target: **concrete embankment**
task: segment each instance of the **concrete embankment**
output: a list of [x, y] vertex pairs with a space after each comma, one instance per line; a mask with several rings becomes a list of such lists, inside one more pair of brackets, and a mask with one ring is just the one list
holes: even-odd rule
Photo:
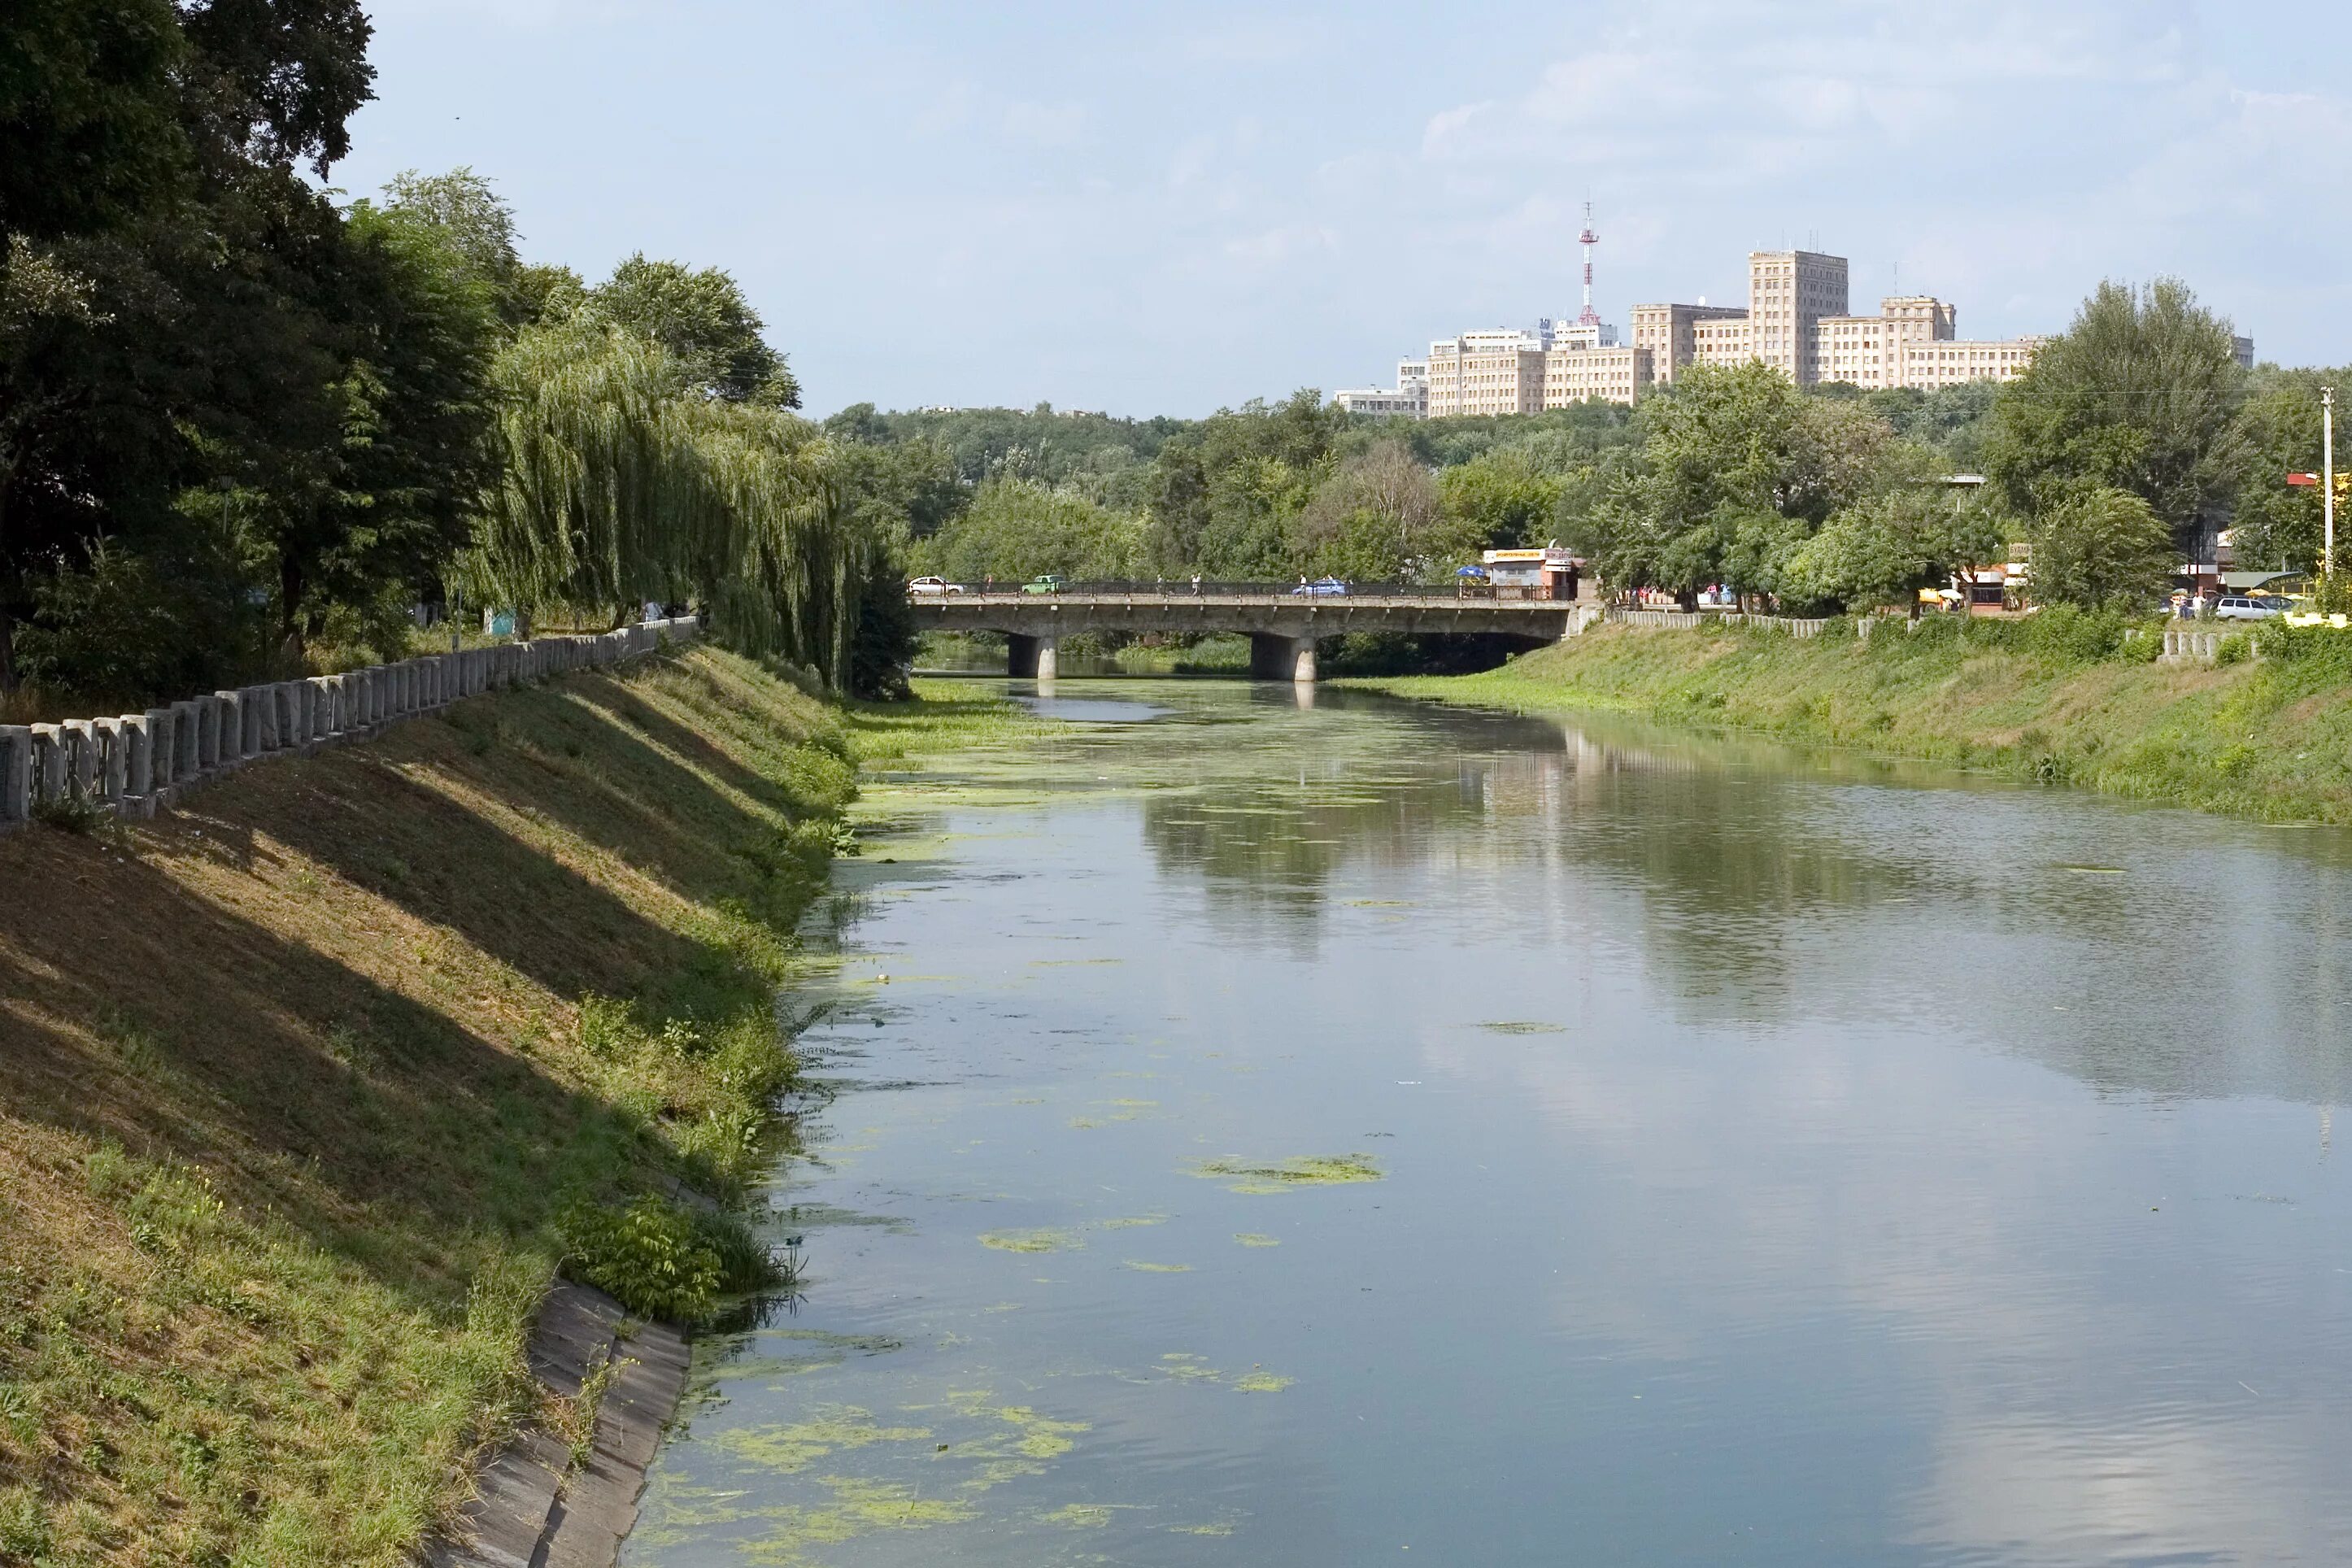
[[[351, 745], [310, 746], [160, 803], [166, 810], [51, 816], [0, 840], [0, 1561], [404, 1564], [460, 1512], [479, 1468], [505, 1452], [558, 1458], [562, 1483], [538, 1525], [546, 1561], [607, 1561], [684, 1363], [677, 1343], [570, 1290], [542, 1313], [572, 1209], [690, 1186], [728, 1198], [776, 1157], [777, 1124], [736, 1079], [794, 970], [790, 931], [817, 891], [855, 773], [841, 716], [781, 671], [699, 647], [457, 699]], [[590, 1426], [587, 1371], [615, 1364]]]
[[2352, 822], [2352, 634], [2319, 629], [2202, 644], [2184, 654], [2157, 632], [2061, 613], [2025, 623], [1933, 622], [1914, 632], [1895, 623], [1861, 639], [1848, 622], [1827, 623], [1805, 637], [1772, 626], [1608, 625], [1486, 674], [1360, 682], [1395, 694], [1527, 712], [1614, 711], [1928, 760], [2272, 821]]

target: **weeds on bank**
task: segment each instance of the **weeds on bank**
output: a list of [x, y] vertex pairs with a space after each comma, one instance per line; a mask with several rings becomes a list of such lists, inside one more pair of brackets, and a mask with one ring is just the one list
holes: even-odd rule
[[1834, 621], [1822, 637], [1800, 641], [1771, 628], [1718, 626], [1691, 633], [1605, 627], [1483, 675], [1367, 682], [1400, 695], [1487, 704], [1526, 712], [1606, 710], [1916, 757], [2047, 784], [2074, 784], [2273, 820], [2352, 821], [2352, 635], [2273, 623], [2224, 641], [2231, 656], [2211, 668], [2159, 665], [2160, 625], [2062, 608], [2021, 620], [1933, 618], [1908, 631], [1901, 621], [1880, 622], [1865, 642]]

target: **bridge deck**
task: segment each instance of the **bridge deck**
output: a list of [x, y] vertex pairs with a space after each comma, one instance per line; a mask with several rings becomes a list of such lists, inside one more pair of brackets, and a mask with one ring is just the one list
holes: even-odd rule
[[1022, 674], [1055, 668], [1055, 646], [1060, 637], [1091, 631], [1161, 635], [1242, 634], [1253, 638], [1253, 668], [1268, 677], [1286, 670], [1297, 679], [1312, 679], [1317, 640], [1357, 633], [1426, 636], [1496, 635], [1534, 643], [1559, 641], [1601, 613], [1589, 602], [1398, 591], [1309, 595], [1278, 590], [1191, 592], [1181, 586], [1167, 589], [1087, 585], [1078, 591], [1045, 595], [1009, 591], [908, 595], [919, 625], [934, 628], [1003, 633], [1012, 638], [1011, 667]]

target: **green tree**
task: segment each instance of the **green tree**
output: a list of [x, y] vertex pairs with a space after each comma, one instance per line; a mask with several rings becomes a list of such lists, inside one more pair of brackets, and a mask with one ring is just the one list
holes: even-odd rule
[[[0, 21], [0, 187], [71, 167], [78, 189], [29, 199], [15, 190], [0, 229], [19, 229], [0, 271], [0, 686], [15, 684], [14, 628], [38, 602], [52, 617], [82, 601], [42, 589], [47, 578], [95, 566], [99, 541], [111, 540], [110, 581], [173, 584], [193, 594], [209, 576], [191, 568], [189, 497], [204, 522], [309, 508], [331, 492], [346, 430], [352, 346], [335, 316], [341, 223], [325, 196], [297, 175], [298, 163], [321, 174], [347, 146], [344, 121], [369, 96], [368, 27], [355, 0], [195, 0], [163, 10], [175, 31], [165, 38], [151, 7], [39, 2]], [[264, 567], [242, 549], [209, 556]]]
[[685, 367], [691, 384], [707, 395], [734, 402], [756, 402], [788, 409], [800, 407], [801, 391], [783, 356], [765, 342], [763, 322], [730, 274], [715, 268], [693, 269], [673, 261], [650, 260], [640, 253], [621, 263], [609, 279], [593, 291], [586, 307], [599, 321], [644, 335], [658, 344]]
[[1114, 512], [1069, 491], [1053, 489], [1026, 478], [999, 478], [979, 486], [968, 508], [917, 548], [916, 563], [927, 571], [974, 584], [992, 579], [1001, 584], [1016, 584], [1045, 572], [1077, 579], [1120, 579], [1141, 574], [1145, 527], [1138, 515]]
[[1429, 574], [1454, 554], [1445, 535], [1437, 484], [1404, 442], [1392, 437], [1341, 460], [1297, 516], [1293, 548], [1307, 572], [1363, 581], [1408, 581]]
[[1496, 448], [1444, 470], [1437, 482], [1443, 507], [1465, 555], [1487, 548], [1519, 547], [1542, 543], [1554, 529], [1555, 514], [1566, 489], [1563, 475], [1548, 466], [1528, 447]]
[[2172, 531], [2177, 551], [2198, 552], [2224, 521], [2245, 466], [2245, 439], [2237, 419], [2245, 378], [2235, 359], [2231, 325], [2198, 305], [2192, 292], [2177, 279], [2163, 278], [2141, 288], [2106, 281], [2082, 305], [2068, 331], [2040, 347], [2027, 373], [2000, 391], [1985, 451], [1986, 468], [2012, 509], [2027, 515], [2050, 509], [2087, 489], [2111, 487], [2140, 496]]
[[2042, 510], [2032, 528], [2031, 586], [2037, 603], [2129, 610], [2143, 608], [2161, 594], [2170, 576], [2177, 555], [2170, 531], [2143, 498], [2126, 490], [2103, 486], [2082, 490]]
[[1943, 587], [1952, 576], [2001, 560], [2007, 555], [2007, 532], [1997, 508], [1978, 498], [1961, 496], [1931, 480], [1888, 485], [1832, 515], [1817, 532], [1788, 548], [1774, 563], [1772, 586], [1786, 603], [1809, 608], [1856, 608], [1890, 604], [1915, 605], [1919, 589]]
[[[2266, 369], [2235, 421], [2243, 458], [2234, 501], [2232, 542], [2238, 565], [2252, 570], [2314, 571], [2318, 568], [2324, 532], [2322, 499], [2317, 486], [2289, 486], [2288, 474], [2320, 472], [2323, 424], [2319, 388], [2325, 384], [2352, 388], [2352, 367], [2336, 371]], [[2338, 475], [2352, 469], [2352, 420], [2338, 419], [2335, 464]], [[2352, 535], [2343, 531], [2352, 518], [2339, 503], [2338, 563], [2351, 555]]]
[[457, 261], [488, 289], [503, 321], [509, 326], [540, 317], [533, 295], [526, 290], [518, 249], [518, 231], [512, 209], [488, 181], [465, 165], [440, 174], [424, 175], [414, 170], [403, 171], [383, 187], [383, 207], [404, 219], [436, 229]]
[[1893, 437], [1888, 426], [1855, 401], [1809, 398], [1772, 367], [1755, 363], [1735, 367], [1694, 366], [1678, 375], [1673, 388], [1640, 405], [1633, 419], [1642, 444], [1606, 454], [1592, 482], [1590, 516], [1570, 521], [1570, 539], [1598, 559], [1604, 580], [1623, 586], [1652, 585], [1685, 595], [1717, 581], [1749, 589], [1763, 588], [1769, 559], [1811, 532], [1828, 515], [1871, 490]]
[[1337, 440], [1348, 429], [1347, 416], [1324, 405], [1319, 391], [1305, 388], [1277, 405], [1254, 400], [1236, 410], [1221, 410], [1188, 435], [1161, 447], [1146, 486], [1151, 521], [1151, 554], [1159, 568], [1172, 574], [1192, 569], [1213, 577], [1260, 580], [1286, 577], [1304, 566], [1294, 539], [1294, 522], [1335, 468]]
[[0, 18], [0, 268], [5, 268], [17, 236], [47, 241], [120, 226], [153, 210], [179, 184], [188, 153], [173, 73], [184, 60], [185, 43], [172, 0], [16, 0]]

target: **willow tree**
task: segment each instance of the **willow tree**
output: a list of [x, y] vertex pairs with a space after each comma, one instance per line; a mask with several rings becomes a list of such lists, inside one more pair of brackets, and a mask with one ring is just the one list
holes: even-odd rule
[[478, 595], [525, 609], [604, 616], [646, 600], [697, 600], [711, 611], [719, 636], [747, 651], [772, 652], [815, 668], [830, 684], [845, 679], [857, 592], [872, 549], [843, 505], [828, 445], [811, 425], [779, 408], [718, 401], [694, 384], [688, 366], [646, 338], [587, 321], [523, 331], [500, 358], [502, 477], [488, 499], [466, 574]]

